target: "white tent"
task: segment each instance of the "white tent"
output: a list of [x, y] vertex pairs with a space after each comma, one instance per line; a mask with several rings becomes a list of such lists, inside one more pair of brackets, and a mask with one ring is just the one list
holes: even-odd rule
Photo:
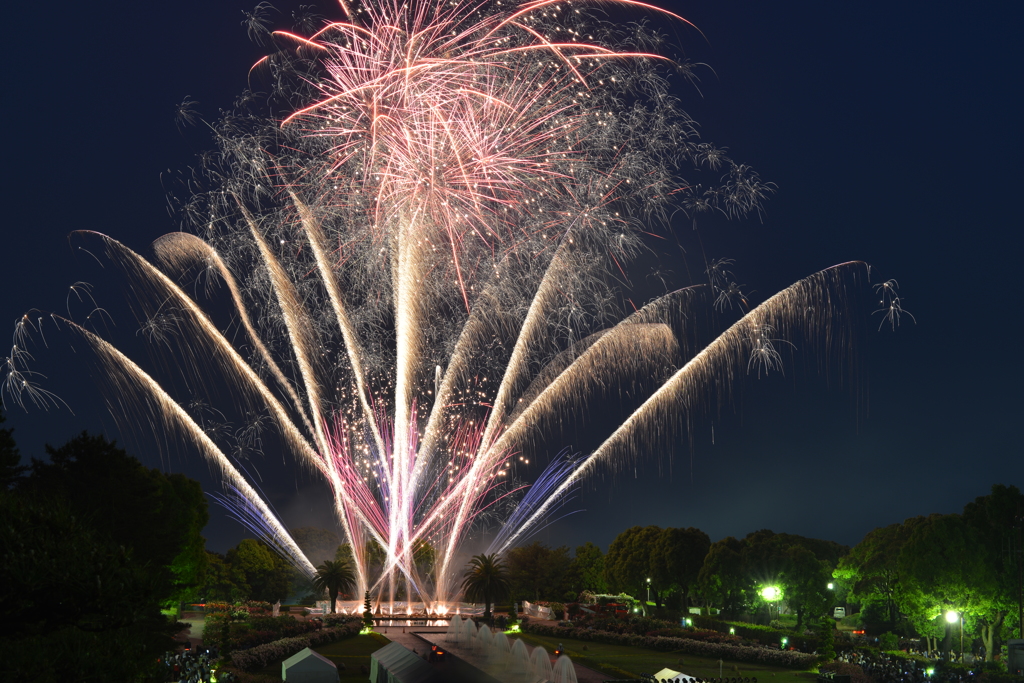
[[338, 679], [337, 666], [327, 658], [315, 652], [309, 648], [305, 648], [282, 662], [282, 679], [291, 683], [337, 683]]
[[655, 679], [660, 682], [667, 681], [675, 683], [689, 683], [695, 681], [695, 677], [667, 668], [665, 668], [658, 672], [654, 675]]
[[371, 654], [370, 675], [369, 679], [371, 683], [427, 683], [435, 679], [435, 673], [432, 667], [422, 658], [397, 642], [393, 642]]

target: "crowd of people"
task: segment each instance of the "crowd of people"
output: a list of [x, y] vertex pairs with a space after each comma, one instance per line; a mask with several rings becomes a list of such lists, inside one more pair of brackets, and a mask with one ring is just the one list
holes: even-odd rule
[[[212, 683], [214, 671], [213, 666], [217, 659], [217, 652], [187, 644], [183, 650], [168, 651], [161, 659], [163, 677], [160, 679], [166, 683]], [[230, 682], [230, 674], [226, 673], [217, 677], [217, 683]]]
[[966, 683], [964, 676], [958, 671], [939, 668], [910, 659], [890, 656], [883, 653], [876, 654], [852, 651], [838, 655], [837, 660], [859, 666], [863, 672], [877, 683]]

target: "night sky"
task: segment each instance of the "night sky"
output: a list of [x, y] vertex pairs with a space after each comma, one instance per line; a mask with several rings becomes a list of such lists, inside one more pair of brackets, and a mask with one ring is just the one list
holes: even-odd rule
[[[548, 544], [607, 543], [631, 525], [697, 526], [716, 539], [764, 528], [855, 544], [871, 529], [922, 514], [957, 511], [996, 483], [1024, 485], [1024, 450], [1020, 445], [1024, 363], [1020, 351], [1021, 191], [1021, 4], [967, 5], [949, 2], [664, 2], [659, 3], [693, 21], [706, 36], [647, 15], [670, 35], [674, 55], [705, 63], [695, 87], [679, 83], [678, 93], [705, 136], [779, 186], [763, 217], [703, 226], [699, 235], [709, 256], [735, 258], [735, 271], [756, 302], [818, 269], [855, 258], [871, 263], [880, 279], [897, 278], [905, 307], [918, 321], [878, 332], [879, 316], [865, 315], [856, 382], [843, 384], [794, 368], [783, 377], [744, 383], [740, 401], [697, 425], [693, 440], [668, 454], [652, 454], [633, 472], [598, 477], [571, 505], [577, 512], [536, 536]], [[12, 325], [28, 309], [65, 312], [69, 285], [81, 280], [96, 284], [96, 300], [116, 313], [110, 336], [134, 349], [137, 328], [114, 281], [67, 234], [76, 229], [101, 230], [146, 255], [151, 240], [179, 227], [167, 213], [161, 173], [185, 169], [211, 143], [201, 128], [176, 129], [174, 107], [189, 95], [210, 121], [245, 87], [248, 69], [266, 50], [250, 42], [241, 23], [248, 1], [141, 3], [118, 0], [101, 3], [59, 3], [53, 14], [21, 2], [13, 8], [5, 45], [5, 165], [1, 322]], [[84, 351], [54, 333], [34, 366], [74, 411], [7, 408], [8, 422], [26, 459], [86, 429], [123, 440], [85, 369]], [[326, 498], [317, 483], [301, 472], [267, 493], [289, 526], [330, 524]], [[219, 490], [203, 461], [184, 447], [162, 454], [131, 449], [144, 463], [198, 477], [207, 491]], [[220, 552], [235, 544], [246, 532], [213, 506], [207, 546]], [[686, 220], [674, 227], [692, 265], [699, 268], [701, 243]], [[685, 265], [666, 252], [658, 256], [684, 280]], [[280, 1], [279, 26], [287, 27], [293, 6]], [[93, 307], [78, 305], [71, 310], [79, 320]], [[339, 16], [331, 4], [321, 2], [321, 14]]]

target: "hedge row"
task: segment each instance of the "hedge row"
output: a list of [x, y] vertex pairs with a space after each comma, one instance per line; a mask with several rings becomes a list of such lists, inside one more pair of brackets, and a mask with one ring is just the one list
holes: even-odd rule
[[818, 650], [820, 646], [820, 637], [799, 634], [794, 631], [784, 630], [761, 625], [721, 621], [712, 617], [695, 615], [691, 617], [695, 626], [700, 628], [713, 630], [723, 633], [730, 633], [730, 629], [734, 629], [736, 635], [746, 640], [756, 640], [761, 642], [777, 644], [784, 637], [788, 639], [788, 645], [806, 652], [812, 652]]
[[357, 618], [337, 627], [327, 628], [300, 636], [286, 638], [232, 653], [231, 658], [231, 665], [243, 671], [251, 671], [265, 667], [274, 661], [284, 659], [308, 647], [311, 648], [358, 635], [362, 625], [361, 620]]
[[562, 639], [569, 639], [646, 648], [661, 651], [676, 651], [697, 656], [803, 669], [809, 668], [815, 664], [817, 657], [813, 655], [792, 651], [705, 642], [691, 639], [656, 636], [643, 636], [631, 634], [622, 634], [571, 627], [551, 626], [528, 623], [522, 629], [528, 633]]

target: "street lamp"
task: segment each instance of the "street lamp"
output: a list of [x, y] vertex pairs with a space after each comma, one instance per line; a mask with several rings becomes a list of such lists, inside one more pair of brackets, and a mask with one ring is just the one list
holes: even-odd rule
[[830, 582], [827, 585], [828, 590], [833, 590], [834, 588], [834, 583]]
[[963, 661], [963, 614], [951, 610], [946, 612], [945, 616], [947, 623], [952, 624], [956, 623], [959, 619], [960, 625], [960, 660]]
[[769, 619], [770, 615], [771, 603], [779, 601], [782, 596], [782, 592], [780, 588], [776, 586], [765, 586], [760, 589], [759, 594], [769, 605]]
[[646, 579], [647, 585], [647, 602], [649, 605], [650, 599], [650, 592], [651, 580], [652, 579], [648, 578]]

